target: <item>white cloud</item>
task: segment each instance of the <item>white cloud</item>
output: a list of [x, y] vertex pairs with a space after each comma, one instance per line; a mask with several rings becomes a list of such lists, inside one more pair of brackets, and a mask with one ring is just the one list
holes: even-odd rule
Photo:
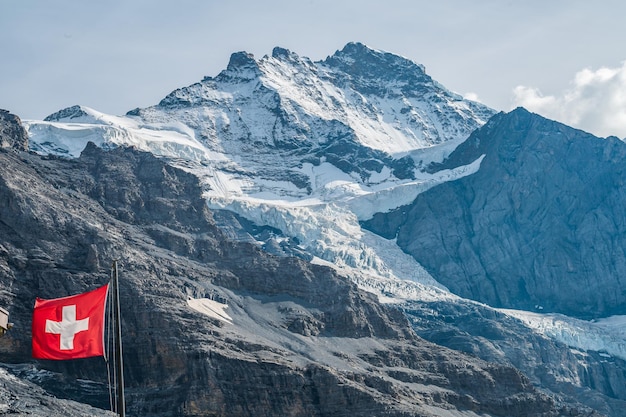
[[472, 92], [468, 92], [464, 94], [463, 93], [463, 98], [469, 100], [477, 102], [481, 102], [481, 101], [476, 93]]
[[561, 95], [543, 95], [538, 89], [525, 86], [518, 86], [513, 90], [515, 106], [523, 106], [529, 110], [578, 128], [603, 137], [613, 135], [622, 138], [626, 138], [626, 61], [621, 67], [615, 68], [604, 67], [597, 70], [585, 69], [577, 73], [572, 83], [572, 87]]

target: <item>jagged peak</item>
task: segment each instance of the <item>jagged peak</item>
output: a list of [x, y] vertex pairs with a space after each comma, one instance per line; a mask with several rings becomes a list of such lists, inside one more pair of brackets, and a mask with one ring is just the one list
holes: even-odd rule
[[294, 59], [294, 58], [298, 59], [300, 57], [295, 53], [293, 52], [288, 49], [277, 46], [273, 48], [272, 52], [272, 56], [273, 58], [282, 59]]
[[360, 42], [348, 42], [342, 49], [342, 50], [337, 52], [348, 54], [352, 54], [357, 53], [355, 54], [370, 53], [377, 53], [382, 51], [370, 47]]
[[379, 66], [387, 70], [391, 70], [394, 74], [400, 71], [412, 70], [425, 75], [425, 67], [412, 61], [407, 58], [387, 52], [375, 49], [359, 42], [351, 42], [345, 45], [343, 49], [337, 51], [323, 62], [331, 67], [336, 66], [344, 69], [348, 65], [354, 68], [356, 63], [360, 63], [359, 67], [368, 66], [366, 67]]
[[253, 54], [243, 51], [232, 53], [227, 67], [227, 71], [240, 71], [248, 69], [258, 69], [258, 65], [255, 59]]
[[269, 63], [269, 65], [273, 66], [272, 61], [277, 62], [284, 63], [292, 67], [297, 68], [299, 72], [303, 67], [307, 69], [304, 71], [311, 70], [315, 71], [316, 65], [307, 57], [298, 55], [298, 54], [288, 49], [281, 47], [276, 46], [272, 51], [271, 57], [265, 56], [262, 63]]
[[[160, 110], [208, 106], [224, 106], [226, 101], [233, 102], [248, 94], [253, 100], [262, 100], [276, 106], [275, 114], [290, 114], [300, 112], [308, 117], [336, 120], [356, 126], [354, 112], [344, 110], [354, 103], [362, 117], [371, 117], [381, 110], [371, 103], [362, 103], [351, 93], [355, 91], [366, 96], [382, 97], [396, 103], [398, 116], [406, 128], [390, 142], [382, 142], [374, 138], [387, 127], [381, 127], [378, 133], [372, 133], [379, 128], [357, 128], [359, 140], [381, 150], [391, 153], [408, 151], [411, 146], [421, 146], [467, 135], [476, 127], [483, 124], [495, 112], [479, 104], [455, 105], [463, 100], [461, 96], [454, 95], [423, 72], [422, 67], [407, 59], [390, 53], [373, 49], [361, 43], [351, 42], [324, 62], [315, 62], [288, 49], [280, 46], [274, 47], [271, 53], [256, 60], [253, 54], [243, 51], [233, 53], [227, 67], [215, 77], [205, 77], [202, 81], [173, 91], [156, 105]], [[424, 120], [435, 116], [427, 107], [421, 108], [415, 103], [427, 103], [433, 96], [437, 96], [437, 106], [445, 110], [441, 115], [447, 122], [439, 127]], [[296, 136], [309, 134], [311, 126], [298, 115], [295, 129], [299, 132]], [[149, 114], [141, 109], [132, 109], [126, 116], [141, 117]], [[261, 137], [272, 137], [275, 133], [264, 132]], [[280, 119], [291, 130], [290, 121]], [[255, 117], [246, 113], [243, 117]], [[228, 104], [225, 111], [231, 111]]]
[[385, 52], [372, 48], [360, 42], [349, 42], [340, 50], [336, 51], [335, 56], [344, 56], [357, 57], [365, 55], [377, 55], [384, 54]]
[[59, 121], [63, 119], [75, 119], [81, 117], [88, 116], [90, 112], [88, 111], [89, 109], [79, 105], [75, 105], [68, 107], [51, 114], [44, 119], [44, 121], [54, 122], [55, 121]]
[[221, 71], [216, 78], [205, 76], [202, 81], [204, 83], [219, 80], [237, 79], [246, 80], [253, 79], [259, 76], [261, 73], [258, 62], [255, 58], [253, 54], [245, 51], [240, 51], [231, 54], [226, 70]]

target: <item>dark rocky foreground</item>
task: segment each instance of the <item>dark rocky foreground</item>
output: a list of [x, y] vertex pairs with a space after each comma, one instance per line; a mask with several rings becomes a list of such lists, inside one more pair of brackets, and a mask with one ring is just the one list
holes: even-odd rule
[[547, 390], [570, 397], [608, 416], [626, 416], [626, 361], [603, 352], [572, 349], [562, 343], [529, 330], [523, 323], [514, 318], [483, 304], [462, 300], [456, 301], [406, 302], [404, 308], [413, 328], [419, 336], [437, 344], [492, 362], [514, 366], [530, 379], [535, 385]]
[[31, 365], [10, 366], [3, 363], [0, 367], [0, 415], [20, 416], [25, 415], [36, 417], [62, 416], [71, 417], [115, 417], [114, 413], [71, 400], [58, 398], [43, 389], [33, 381], [39, 381], [43, 378], [53, 376], [44, 371], [36, 369]]
[[[328, 268], [310, 264], [298, 258], [277, 258], [251, 244], [229, 241], [218, 231], [204, 202], [197, 179], [149, 155], [128, 148], [105, 152], [90, 144], [78, 160], [49, 159], [19, 151], [0, 149], [0, 303], [10, 311], [15, 327], [0, 342], [0, 356], [5, 364], [0, 400], [17, 397], [11, 406], [18, 415], [90, 415], [86, 408], [71, 414], [60, 405], [69, 399], [105, 408], [108, 403], [102, 358], [63, 362], [33, 361], [30, 357], [30, 319], [35, 296], [46, 298], [58, 297], [89, 290], [107, 281], [112, 260], [119, 258], [125, 355], [128, 415], [173, 416], [435, 416], [458, 415], [527, 416], [583, 416], [598, 415], [585, 407], [560, 400], [535, 388], [530, 380], [513, 367], [495, 364], [430, 343], [415, 334], [402, 311], [382, 305]], [[230, 321], [210, 317], [188, 307], [188, 299], [210, 298], [226, 305]], [[36, 388], [23, 391], [24, 380], [30, 380], [61, 399], [47, 401], [48, 394]], [[28, 405], [39, 400], [34, 412]]]
[[24, 151], [28, 151], [28, 134], [22, 125], [19, 117], [5, 110], [0, 109], [0, 148], [6, 148]]

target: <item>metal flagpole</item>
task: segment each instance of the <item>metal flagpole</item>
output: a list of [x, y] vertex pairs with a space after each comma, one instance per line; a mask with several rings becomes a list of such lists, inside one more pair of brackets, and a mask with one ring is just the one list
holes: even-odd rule
[[113, 310], [115, 326], [114, 348], [115, 350], [115, 360], [117, 379], [117, 411], [120, 417], [125, 417], [125, 409], [124, 386], [123, 370], [122, 347], [121, 318], [120, 309], [119, 288], [118, 277], [117, 260], [113, 260], [113, 284], [112, 288], [113, 296]]

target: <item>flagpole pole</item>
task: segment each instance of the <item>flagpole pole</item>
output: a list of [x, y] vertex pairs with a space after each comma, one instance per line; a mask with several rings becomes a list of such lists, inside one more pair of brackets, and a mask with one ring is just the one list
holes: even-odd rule
[[113, 260], [113, 284], [112, 288], [113, 296], [113, 311], [115, 326], [114, 346], [115, 350], [115, 360], [117, 379], [117, 411], [120, 417], [125, 417], [125, 409], [124, 386], [123, 370], [122, 347], [121, 318], [120, 308], [119, 289], [118, 277], [117, 260]]

